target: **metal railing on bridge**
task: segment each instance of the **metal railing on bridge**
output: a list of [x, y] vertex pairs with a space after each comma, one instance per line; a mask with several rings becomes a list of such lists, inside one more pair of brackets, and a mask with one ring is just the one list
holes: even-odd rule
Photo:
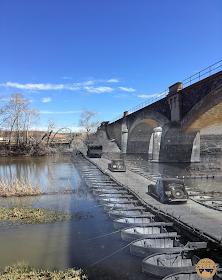
[[[198, 72], [186, 79], [182, 81], [182, 87], [184, 88], [188, 86], [212, 75], [220, 71], [217, 69], [221, 68], [222, 70], [222, 60], [221, 60], [216, 63]], [[164, 91], [158, 94], [138, 105], [129, 110], [128, 111], [128, 115], [133, 113], [151, 104], [164, 98], [170, 92], [167, 90]], [[112, 123], [122, 118], [123, 116], [123, 114], [122, 114], [118, 116], [109, 121], [111, 123]]]
[[[155, 95], [151, 98], [138, 105], [134, 107], [129, 110], [128, 109], [128, 114], [132, 114], [132, 113], [141, 109], [157, 101], [162, 99], [167, 95], [169, 91], [167, 90], [166, 90], [162, 92], [156, 95]], [[111, 120], [110, 119], [110, 123], [114, 122], [122, 118], [123, 117], [123, 113], [122, 115], [120, 115]]]
[[220, 61], [204, 69], [199, 72], [198, 72], [186, 79], [182, 81], [182, 85], [184, 89], [186, 87], [188, 86], [212, 75], [220, 71], [217, 70], [220, 68], [222, 68], [222, 60], [220, 60]]

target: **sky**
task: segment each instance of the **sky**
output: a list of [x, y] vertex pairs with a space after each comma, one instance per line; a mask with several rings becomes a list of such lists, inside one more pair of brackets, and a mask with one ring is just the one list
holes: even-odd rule
[[175, 83], [183, 80], [222, 59], [222, 0], [216, 0], [87, 0], [0, 0], [0, 96], [5, 100], [15, 93], [22, 93], [24, 97], [31, 99], [30, 107], [39, 109], [41, 120], [40, 129], [46, 128], [49, 118], [53, 118], [57, 126], [78, 127], [79, 119], [83, 108], [98, 111], [101, 122], [109, 121], [135, 106], [160, 93]]

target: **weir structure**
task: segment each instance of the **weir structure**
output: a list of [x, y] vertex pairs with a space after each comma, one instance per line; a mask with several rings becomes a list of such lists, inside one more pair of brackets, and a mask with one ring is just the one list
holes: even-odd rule
[[114, 139], [123, 154], [128, 153], [138, 153], [147, 154], [149, 159], [154, 162], [200, 162], [200, 134], [201, 130], [214, 124], [222, 124], [222, 71], [217, 72], [222, 69], [222, 60], [214, 64], [190, 77], [182, 82], [178, 82], [168, 88], [170, 89], [154, 97], [126, 112], [121, 116], [108, 122], [103, 122], [99, 129], [105, 130], [109, 139]]

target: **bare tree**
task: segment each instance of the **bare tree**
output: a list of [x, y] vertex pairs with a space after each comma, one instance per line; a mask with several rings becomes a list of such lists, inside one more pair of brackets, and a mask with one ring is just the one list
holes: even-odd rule
[[49, 143], [49, 141], [52, 133], [56, 126], [55, 125], [55, 120], [54, 122], [53, 118], [49, 118], [48, 122], [48, 126], [47, 131], [43, 137], [42, 136], [42, 141], [47, 135], [47, 146]]
[[83, 108], [82, 111], [79, 121], [79, 126], [83, 128], [86, 131], [87, 135], [87, 140], [89, 143], [89, 134], [90, 132], [94, 132], [100, 123], [98, 113], [96, 110], [89, 110], [85, 108]]
[[26, 120], [26, 124], [27, 122], [26, 129], [26, 144], [28, 141], [28, 136], [30, 125], [32, 124], [36, 125], [38, 122], [40, 118], [39, 115], [40, 115], [40, 111], [37, 109], [32, 108], [28, 108], [25, 110]]
[[15, 93], [17, 94], [12, 94], [7, 103], [3, 106], [2, 111], [3, 109], [4, 118], [3, 122], [9, 125], [10, 132], [9, 135], [9, 143], [10, 145], [13, 129], [16, 133], [16, 141], [18, 145], [20, 141], [20, 130], [21, 130], [24, 119], [23, 120], [24, 114], [24, 113], [27, 109], [30, 102], [30, 100], [28, 99], [24, 99], [23, 95], [20, 93]]
[[54, 141], [55, 137], [59, 132], [63, 130], [68, 131], [66, 130], [70, 131], [71, 130], [67, 127], [62, 127], [60, 128], [55, 132], [53, 137], [52, 138], [50, 142], [51, 143]]
[[[9, 134], [8, 132], [9, 144], [11, 143], [12, 136], [13, 132], [17, 143], [18, 144], [19, 144], [23, 136], [23, 141], [25, 141], [25, 137], [27, 143], [29, 128], [30, 130], [30, 124], [35, 122], [39, 117], [39, 111], [36, 109], [32, 109], [28, 108], [30, 101], [29, 99], [25, 99], [21, 93], [15, 93], [17, 94], [12, 94], [10, 97], [0, 109], [1, 125], [4, 125], [4, 129], [8, 128]], [[26, 137], [25, 136], [26, 133]]]

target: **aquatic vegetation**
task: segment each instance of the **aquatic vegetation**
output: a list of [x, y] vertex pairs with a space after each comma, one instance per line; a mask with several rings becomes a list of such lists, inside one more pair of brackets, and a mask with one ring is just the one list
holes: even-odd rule
[[46, 223], [57, 222], [67, 220], [69, 220], [73, 218], [73, 216], [60, 210], [56, 210], [47, 208], [40, 208], [22, 207], [18, 207], [6, 208], [0, 207], [0, 223], [5, 222], [9, 222], [14, 223], [19, 222], [23, 224], [33, 224]]
[[33, 224], [48, 223], [57, 222], [74, 219], [77, 221], [84, 220], [92, 218], [94, 218], [94, 214], [93, 213], [81, 211], [75, 212], [71, 215], [67, 213], [60, 210], [51, 209], [47, 208], [39, 208], [25, 207], [27, 206], [22, 207], [14, 206], [16, 207], [8, 208], [0, 207], [0, 224], [4, 222], [9, 222], [13, 224], [17, 222], [24, 224]]
[[31, 181], [29, 177], [21, 177], [20, 179], [15, 176], [10, 179], [5, 178], [1, 178], [0, 183], [0, 197], [6, 197], [4, 198], [13, 197], [38, 196], [44, 195], [61, 194], [73, 194], [77, 195], [80, 199], [85, 196], [87, 196], [87, 194], [86, 189], [84, 189], [80, 184], [78, 188], [79, 189], [74, 189], [68, 179], [64, 182], [59, 181], [54, 183], [56, 184], [52, 186], [51, 185], [47, 185], [43, 188], [40, 182], [36, 182], [35, 184]]
[[26, 280], [30, 279], [35, 280], [40, 280], [38, 279], [44, 280], [48, 279], [53, 280], [67, 279], [82, 280], [86, 280], [88, 279], [81, 269], [71, 268], [64, 271], [55, 271], [53, 272], [40, 270], [36, 270], [29, 265], [26, 261], [23, 261], [4, 268], [3, 272], [0, 272], [0, 279], [3, 280], [7, 280], [11, 279], [16, 280], [20, 279], [21, 280]]
[[15, 196], [32, 196], [41, 195], [43, 194], [43, 190], [40, 184], [40, 183], [33, 184], [33, 182], [28, 178], [21, 177], [23, 178], [19, 179], [15, 176], [9, 180], [6, 178], [1, 178], [0, 183], [0, 196], [6, 197]]

